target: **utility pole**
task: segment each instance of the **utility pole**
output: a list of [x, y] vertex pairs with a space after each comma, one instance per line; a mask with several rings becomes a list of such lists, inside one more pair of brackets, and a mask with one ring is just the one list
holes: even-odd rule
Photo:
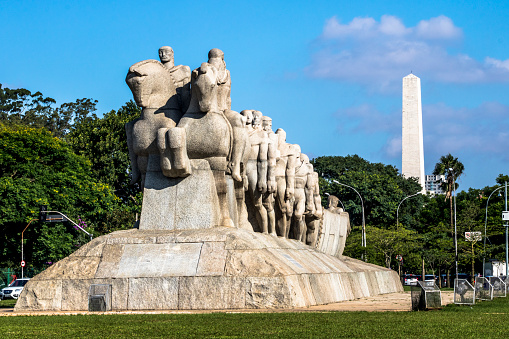
[[24, 233], [25, 231], [33, 221], [38, 220], [36, 219], [32, 219], [27, 225], [23, 231], [22, 230], [21, 241], [21, 268], [22, 280], [24, 277], [24, 268], [25, 264], [24, 257]]

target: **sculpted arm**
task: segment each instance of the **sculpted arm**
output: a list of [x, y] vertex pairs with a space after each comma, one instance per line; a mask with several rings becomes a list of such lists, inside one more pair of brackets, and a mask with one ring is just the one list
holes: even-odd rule
[[267, 188], [270, 193], [275, 192], [276, 188], [276, 178], [275, 174], [276, 174], [277, 151], [277, 135], [276, 137], [276, 141], [272, 140], [268, 144], [268, 151], [267, 153], [268, 157], [267, 162], [268, 160], [268, 168], [267, 173], [268, 179]]
[[312, 165], [308, 165], [308, 170], [305, 188], [306, 202], [306, 212], [313, 213], [315, 213], [314, 193], [315, 183], [315, 179], [313, 173]]
[[257, 187], [260, 192], [265, 193], [267, 189], [267, 176], [268, 144], [268, 138], [266, 132], [259, 132], [262, 139], [259, 147], [259, 151], [257, 164], [258, 178]]
[[182, 110], [185, 114], [189, 106], [191, 98], [191, 72], [189, 66], [184, 66], [185, 72], [185, 76], [183, 79], [183, 85], [181, 94], [182, 106]]
[[317, 218], [321, 218], [323, 213], [323, 209], [321, 203], [321, 197], [319, 191], [319, 185], [318, 174], [314, 171], [313, 174], [315, 178], [315, 185], [313, 194], [315, 207], [315, 215]]
[[288, 156], [287, 166], [285, 176], [286, 174], [286, 199], [289, 200], [293, 198], [294, 194], [295, 180], [295, 176], [296, 158], [294, 153], [290, 153]]

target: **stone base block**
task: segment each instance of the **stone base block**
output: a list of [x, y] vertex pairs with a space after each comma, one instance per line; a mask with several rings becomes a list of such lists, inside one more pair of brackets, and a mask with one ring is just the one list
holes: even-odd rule
[[88, 292], [91, 284], [111, 284], [111, 310], [232, 309], [269, 308], [292, 308], [331, 303], [404, 290], [395, 271], [345, 257], [341, 259], [318, 251], [298, 241], [284, 239], [235, 228], [217, 227], [205, 230], [135, 230], [119, 231], [94, 239], [67, 258], [63, 259], [29, 281], [25, 287], [15, 307], [15, 311], [43, 310], [52, 311], [88, 311]]

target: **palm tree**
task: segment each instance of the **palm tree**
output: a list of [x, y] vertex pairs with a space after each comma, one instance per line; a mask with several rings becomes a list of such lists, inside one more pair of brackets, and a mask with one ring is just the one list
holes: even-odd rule
[[454, 231], [453, 208], [452, 191], [458, 187], [457, 179], [461, 176], [464, 170], [464, 165], [449, 153], [445, 156], [441, 156], [439, 162], [435, 166], [433, 173], [435, 175], [443, 175], [446, 177], [446, 181], [441, 184], [442, 187], [446, 192], [445, 200], [449, 199], [450, 203], [450, 212], [451, 234], [453, 235]]

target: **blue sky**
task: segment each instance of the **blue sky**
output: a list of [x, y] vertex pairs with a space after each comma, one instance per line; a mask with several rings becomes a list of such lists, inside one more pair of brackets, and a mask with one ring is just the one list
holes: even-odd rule
[[0, 83], [9, 88], [23, 87], [56, 99], [59, 104], [85, 97], [98, 99], [98, 114], [120, 107], [133, 97], [124, 81], [129, 66], [141, 60], [156, 58], [159, 46], [168, 45], [174, 47], [176, 64], [185, 64], [194, 69], [207, 59], [210, 48], [221, 48], [232, 77], [232, 106], [233, 110], [256, 109], [273, 118], [273, 127], [286, 129], [288, 142], [300, 144], [304, 153], [311, 156], [356, 154], [373, 162], [381, 162], [401, 168], [401, 79], [411, 72], [421, 78], [426, 173], [431, 173], [440, 156], [450, 152], [465, 164], [465, 174], [459, 182], [462, 189], [492, 185], [499, 173], [508, 174], [509, 116], [509, 1], [313, 1], [94, 1], [0, 1], [0, 21], [4, 31], [0, 36]]

